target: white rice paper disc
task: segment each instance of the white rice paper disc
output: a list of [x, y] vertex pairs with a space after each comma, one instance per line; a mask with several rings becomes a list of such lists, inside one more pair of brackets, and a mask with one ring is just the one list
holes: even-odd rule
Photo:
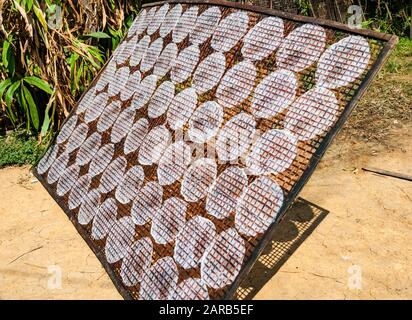
[[107, 167], [111, 161], [114, 155], [114, 145], [112, 144], [105, 144], [98, 151], [90, 164], [88, 173], [89, 173], [91, 177], [94, 177], [102, 173]]
[[280, 113], [291, 104], [295, 97], [298, 84], [295, 74], [287, 70], [280, 69], [265, 77], [257, 87], [254, 94], [251, 107], [253, 115], [257, 118], [264, 118], [268, 119]]
[[159, 38], [152, 42], [146, 52], [141, 61], [140, 68], [140, 72], [144, 73], [148, 71], [153, 67], [157, 60], [163, 48], [163, 38]]
[[199, 61], [200, 51], [199, 47], [196, 45], [192, 45], [182, 50], [177, 57], [173, 67], [171, 71], [171, 78], [172, 82], [177, 83], [181, 83], [187, 80], [192, 74], [195, 68]]
[[242, 112], [231, 118], [220, 131], [216, 143], [216, 151], [220, 160], [225, 161], [233, 161], [244, 154], [249, 148], [254, 138], [256, 131], [256, 122], [252, 116], [244, 112]]
[[169, 43], [163, 50], [156, 62], [155, 66], [154, 67], [153, 74], [159, 77], [160, 78], [164, 77], [175, 64], [176, 63], [176, 59], [178, 52], [178, 48], [176, 44], [174, 43]]
[[282, 42], [284, 34], [284, 28], [283, 19], [276, 17], [267, 17], [262, 20], [258, 23], [248, 32], [243, 41], [242, 53], [245, 58], [255, 61], [264, 59], [274, 52], [279, 46]]
[[121, 204], [126, 204], [133, 200], [136, 196], [140, 189], [143, 184], [144, 178], [145, 176], [143, 168], [138, 165], [134, 166], [127, 171], [122, 182], [118, 186], [115, 193], [115, 197]]
[[157, 174], [160, 185], [164, 186], [172, 184], [180, 179], [183, 174], [191, 162], [192, 156], [191, 148], [184, 141], [180, 141], [170, 145], [165, 151], [160, 159], [159, 164], [157, 170]]
[[189, 129], [188, 133], [190, 140], [196, 143], [203, 143], [209, 140], [214, 137], [217, 133], [223, 121], [223, 108], [217, 103], [213, 101], [208, 101], [201, 105], [193, 114], [189, 121]]
[[126, 159], [122, 156], [117, 158], [110, 163], [105, 170], [100, 180], [99, 191], [103, 193], [108, 193], [115, 189], [118, 185], [122, 183], [127, 163]]
[[94, 157], [98, 151], [101, 145], [101, 136], [99, 133], [95, 132], [88, 138], [86, 140], [80, 148], [76, 156], [76, 163], [80, 166], [82, 166], [88, 164]]
[[207, 286], [216, 289], [223, 288], [233, 283], [239, 272], [243, 264], [243, 261], [245, 257], [245, 247], [244, 240], [239, 235], [233, 227], [223, 232], [216, 237], [214, 242], [208, 247], [201, 261], [201, 278]]
[[121, 105], [120, 101], [116, 100], [114, 101], [113, 101], [105, 108], [100, 117], [97, 124], [97, 131], [101, 133], [111, 128], [118, 117], [121, 111]]
[[47, 176], [47, 181], [50, 185], [54, 183], [60, 178], [62, 174], [66, 169], [69, 162], [69, 154], [66, 152], [64, 152], [54, 161], [49, 170]]
[[103, 92], [99, 94], [98, 94], [93, 101], [90, 106], [86, 111], [85, 113], [84, 120], [86, 123], [90, 123], [97, 119], [102, 113], [106, 106], [108, 102], [109, 97], [107, 93]]
[[101, 195], [98, 189], [93, 189], [88, 192], [83, 199], [77, 217], [79, 224], [84, 225], [86, 225], [90, 223], [96, 215], [99, 209], [101, 199]]
[[130, 73], [129, 67], [122, 67], [119, 69], [117, 69], [116, 73], [113, 78], [111, 82], [109, 84], [109, 88], [107, 91], [110, 97], [116, 96], [123, 91], [129, 79]]
[[113, 58], [115, 62], [119, 65], [122, 65], [126, 63], [129, 59], [135, 48], [138, 39], [137, 35], [129, 40], [124, 40], [115, 51], [114, 55], [113, 53]]
[[175, 27], [173, 31], [172, 36], [173, 42], [177, 43], [177, 44], [183, 41], [187, 36], [191, 34], [195, 26], [198, 13], [198, 7], [196, 6], [190, 6], [182, 15]]
[[141, 73], [138, 71], [136, 71], [132, 74], [130, 74], [129, 78], [126, 84], [123, 89], [120, 93], [120, 97], [122, 101], [126, 101], [129, 100], [138, 89], [140, 84], [141, 78]]
[[202, 13], [197, 19], [196, 24], [193, 31], [190, 36], [190, 42], [194, 44], [200, 45], [204, 43], [214, 32], [220, 20], [221, 16], [221, 12], [219, 7], [215, 6], [209, 8]]
[[154, 93], [148, 105], [148, 116], [153, 119], [157, 118], [163, 115], [167, 110], [170, 104], [174, 97], [175, 91], [175, 87], [173, 83], [169, 81], [166, 81], [159, 85], [159, 86]]
[[185, 89], [176, 95], [171, 102], [168, 109], [167, 116], [167, 122], [172, 130], [176, 130], [182, 128], [186, 123], [189, 119], [197, 106], [197, 95], [195, 90], [192, 87]]
[[73, 164], [64, 171], [62, 175], [59, 179], [56, 189], [56, 194], [61, 197], [63, 196], [70, 191], [75, 184], [78, 179], [80, 170], [80, 168], [77, 164]]
[[38, 164], [36, 169], [38, 173], [39, 174], [43, 174], [49, 170], [49, 169], [56, 159], [59, 149], [59, 146], [56, 144], [49, 148]]
[[78, 121], [78, 117], [76, 115], [72, 115], [74, 116], [69, 117], [61, 129], [56, 139], [56, 143], [58, 144], [62, 144], [63, 143], [69, 138], [76, 127], [77, 121]]
[[339, 114], [339, 104], [334, 93], [326, 88], [319, 87], [315, 87], [301, 96], [290, 106], [286, 115], [284, 127], [295, 135], [299, 140], [304, 141], [310, 140], [314, 138], [318, 135], [324, 134], [327, 130], [333, 126], [337, 119]]
[[253, 90], [257, 73], [256, 68], [248, 59], [237, 64], [229, 70], [225, 74], [217, 90], [216, 95], [218, 101], [223, 107], [227, 108], [231, 108], [236, 106], [243, 102], [250, 94]]
[[112, 81], [114, 76], [115, 76], [117, 70], [117, 66], [115, 61], [112, 57], [112, 59], [107, 65], [103, 72], [101, 74], [98, 81], [95, 86], [95, 90], [100, 91], [101, 91]]
[[115, 122], [112, 128], [111, 135], [111, 139], [112, 143], [118, 143], [128, 134], [132, 127], [134, 122], [135, 114], [135, 109], [132, 107], [128, 107], [127, 109], [123, 110]]
[[163, 189], [161, 185], [156, 182], [151, 181], [147, 183], [144, 187], [140, 189], [133, 202], [133, 205], [131, 211], [131, 215], [133, 222], [137, 225], [143, 225], [149, 222], [152, 217], [153, 213], [157, 212], [162, 206], [163, 198]]
[[285, 38], [276, 55], [277, 67], [297, 73], [307, 68], [313, 64], [318, 60], [325, 48], [326, 42], [326, 35], [325, 30], [321, 26], [310, 24], [306, 24], [295, 29]]
[[252, 237], [264, 233], [275, 220], [283, 203], [284, 196], [281, 187], [273, 180], [266, 176], [261, 176], [250, 185], [242, 196], [236, 211], [235, 222], [235, 227], [241, 234]]
[[131, 129], [126, 138], [124, 145], [124, 153], [127, 155], [131, 153], [136, 151], [141, 145], [144, 139], [148, 132], [149, 124], [148, 120], [145, 118], [141, 118], [133, 125]]
[[118, 207], [116, 201], [112, 198], [108, 198], [100, 205], [97, 211], [93, 222], [91, 234], [93, 239], [100, 240], [104, 239], [108, 234], [116, 220], [117, 213]]
[[105, 249], [105, 253], [108, 263], [114, 263], [122, 259], [127, 253], [128, 248], [130, 247], [134, 239], [135, 230], [134, 225], [130, 217], [123, 217], [114, 223], [110, 229], [106, 240]]
[[150, 44], [150, 37], [146, 35], [139, 41], [134, 50], [130, 58], [129, 63], [130, 66], [133, 67], [138, 66], [141, 61], [143, 57], [148, 49]]
[[128, 31], [128, 37], [137, 36], [138, 36], [146, 30], [147, 26], [147, 22], [146, 17], [147, 17], [147, 13], [146, 9], [142, 9], [144, 10], [141, 10], [138, 16], [134, 21], [132, 25]]
[[173, 258], [169, 257], [165, 257], [158, 260], [148, 271], [142, 278], [141, 283], [139, 294], [139, 298], [142, 300], [166, 300], [171, 292], [175, 290], [177, 285], [179, 274], [178, 270]]
[[244, 170], [236, 166], [232, 166], [223, 171], [214, 183], [206, 201], [206, 209], [209, 214], [219, 219], [225, 219], [229, 217], [230, 213], [235, 211], [240, 197], [248, 184], [248, 179]]
[[218, 84], [224, 73], [226, 68], [226, 59], [223, 53], [215, 52], [210, 55], [203, 60], [198, 66], [194, 74], [192, 84], [198, 93], [203, 93], [212, 89]]
[[125, 256], [122, 261], [122, 263], [120, 271], [120, 275], [124, 284], [129, 287], [134, 286], [139, 282], [140, 282], [146, 270], [150, 268], [152, 260], [153, 252], [153, 245], [151, 240], [147, 236], [135, 242], [129, 247]]
[[345, 86], [354, 81], [364, 72], [368, 65], [371, 56], [369, 43], [364, 37], [358, 36], [349, 36], [332, 45], [324, 52], [319, 61], [316, 73], [316, 79], [317, 85], [330, 89], [334, 89]]
[[171, 142], [171, 135], [168, 129], [165, 126], [161, 125], [152, 129], [146, 136], [139, 150], [138, 160], [140, 164], [145, 165], [150, 165], [154, 163], [157, 163], [160, 158], [164, 152]]
[[152, 221], [151, 230], [151, 234], [156, 243], [164, 245], [171, 242], [175, 240], [176, 235], [180, 232], [185, 223], [185, 219], [187, 207], [187, 203], [183, 200], [179, 198], [173, 197], [166, 200], [161, 208], [154, 214]]
[[154, 16], [152, 20], [148, 26], [147, 30], [147, 34], [150, 35], [154, 34], [160, 27], [163, 22], [164, 22], [166, 14], [168, 13], [170, 5], [166, 3], [160, 7]]
[[187, 170], [184, 175], [183, 180], [181, 186], [181, 193], [186, 201], [192, 202], [196, 202], [201, 199], [205, 197], [217, 175], [217, 165], [213, 159], [205, 158], [201, 158], [193, 163]]
[[68, 140], [65, 151], [68, 153], [72, 152], [81, 146], [86, 139], [89, 130], [89, 126], [84, 123], [80, 123], [76, 128]]
[[[97, 84], [96, 85], [88, 90], [87, 91], [81, 99], [76, 109], [75, 110], [76, 115], [79, 115], [88, 109], [92, 104], [97, 94], [97, 92], [96, 88]], [[109, 65], [105, 68], [109, 68], [110, 63]]]
[[85, 198], [88, 193], [89, 189], [91, 185], [91, 178], [89, 174], [85, 174], [78, 179], [71, 190], [68, 200], [68, 206], [70, 210], [72, 210], [78, 207], [83, 203], [83, 199]]
[[188, 278], [183, 281], [177, 285], [176, 289], [169, 295], [168, 300], [210, 300], [208, 290], [206, 286], [201, 279], [197, 278]]
[[177, 4], [173, 7], [172, 7], [165, 17], [160, 29], [159, 33], [162, 38], [164, 38], [174, 29], [180, 18], [182, 14], [183, 9], [181, 4]]
[[248, 14], [246, 12], [238, 11], [231, 14], [222, 20], [217, 27], [213, 35], [211, 43], [212, 48], [220, 52], [226, 52], [230, 50], [240, 41], [247, 31], [249, 20]]
[[154, 18], [157, 11], [157, 7], [155, 6], [153, 7], [149, 10], [147, 14], [146, 19], [147, 26], [150, 25], [150, 24]]
[[138, 89], [135, 93], [132, 102], [131, 107], [135, 110], [137, 110], [141, 108], [148, 103], [154, 92], [156, 88], [158, 78], [154, 75], [149, 75], [142, 80]]
[[120, 68], [116, 71], [115, 75], [109, 84], [108, 91], [108, 95], [112, 97], [112, 96], [116, 96], [121, 93], [124, 89], [129, 79], [130, 73], [129, 67], [125, 66]]
[[254, 144], [250, 153], [246, 159], [246, 165], [248, 170], [248, 174], [256, 175], [271, 174], [278, 174], [283, 172], [289, 168], [297, 156], [297, 139], [288, 132], [284, 130], [273, 129], [264, 133]]
[[199, 216], [196, 216], [184, 224], [182, 229], [177, 236], [174, 251], [174, 258], [177, 263], [184, 268], [188, 269], [197, 267], [205, 251], [217, 236], [216, 228], [212, 221]]

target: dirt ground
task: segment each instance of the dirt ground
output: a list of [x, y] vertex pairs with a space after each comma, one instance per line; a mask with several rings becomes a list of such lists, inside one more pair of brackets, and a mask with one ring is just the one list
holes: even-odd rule
[[[339, 140], [332, 147], [301, 194], [303, 198], [322, 208], [319, 212], [330, 212], [321, 216], [313, 210], [307, 217], [302, 208], [297, 207], [293, 217], [286, 219], [279, 228], [279, 233], [267, 248], [238, 292], [238, 298], [280, 299], [412, 299], [412, 182], [380, 176], [362, 171], [362, 166], [372, 166], [412, 175], [412, 127], [403, 127], [392, 130], [384, 145], [374, 142]], [[41, 185], [29, 174], [28, 167], [1, 169], [0, 175], [0, 299], [117, 299], [121, 298], [97, 259], [62, 211]], [[308, 237], [305, 230], [313, 231]]]

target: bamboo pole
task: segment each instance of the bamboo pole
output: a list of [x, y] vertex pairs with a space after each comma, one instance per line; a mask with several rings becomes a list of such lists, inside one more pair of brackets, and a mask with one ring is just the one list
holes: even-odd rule
[[392, 177], [409, 181], [412, 181], [412, 176], [410, 175], [394, 172], [381, 169], [372, 167], [363, 167], [362, 170], [374, 173], [381, 175]]

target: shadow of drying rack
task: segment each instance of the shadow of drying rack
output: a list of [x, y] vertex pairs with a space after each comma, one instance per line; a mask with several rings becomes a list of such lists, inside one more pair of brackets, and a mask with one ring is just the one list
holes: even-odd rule
[[252, 299], [260, 290], [279, 270], [282, 266], [304, 241], [311, 234], [327, 215], [330, 212], [302, 198], [298, 198], [286, 214], [284, 218], [277, 227], [273, 237], [268, 244], [248, 275], [243, 281], [237, 290], [235, 295], [235, 299], [246, 300]]

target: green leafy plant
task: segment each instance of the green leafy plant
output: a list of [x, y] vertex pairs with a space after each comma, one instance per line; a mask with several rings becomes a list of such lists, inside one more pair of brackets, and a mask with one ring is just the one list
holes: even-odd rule
[[[7, 108], [6, 109], [7, 114], [13, 125], [17, 126], [21, 122], [25, 121], [27, 126], [27, 130], [30, 130], [32, 126], [35, 130], [39, 130], [40, 124], [40, 114], [39, 105], [35, 103], [33, 96], [32, 91], [38, 89], [52, 96], [53, 91], [47, 82], [35, 76], [27, 76], [20, 78], [14, 76], [0, 82], [0, 99], [4, 99]], [[51, 120], [44, 116], [44, 121], [43, 126], [49, 127], [50, 121]], [[13, 109], [13, 103], [16, 100], [21, 108], [17, 109]]]
[[365, 20], [361, 25], [365, 28], [374, 29], [381, 32], [395, 34], [399, 36], [407, 36], [409, 33], [412, 21], [410, 13], [411, 8], [409, 0], [401, 0], [397, 1], [383, 0], [378, 1], [368, 0], [360, 0], [359, 2], [363, 9]]
[[50, 0], [0, 0], [0, 109], [1, 131], [22, 127], [38, 135], [41, 140], [52, 134], [59, 126], [73, 107], [78, 99], [102, 67], [113, 50], [117, 47], [138, 11], [140, 5], [139, 1], [102, 0], [76, 1]]
[[307, 16], [311, 15], [311, 5], [310, 0], [297, 0], [295, 1], [299, 14]]

